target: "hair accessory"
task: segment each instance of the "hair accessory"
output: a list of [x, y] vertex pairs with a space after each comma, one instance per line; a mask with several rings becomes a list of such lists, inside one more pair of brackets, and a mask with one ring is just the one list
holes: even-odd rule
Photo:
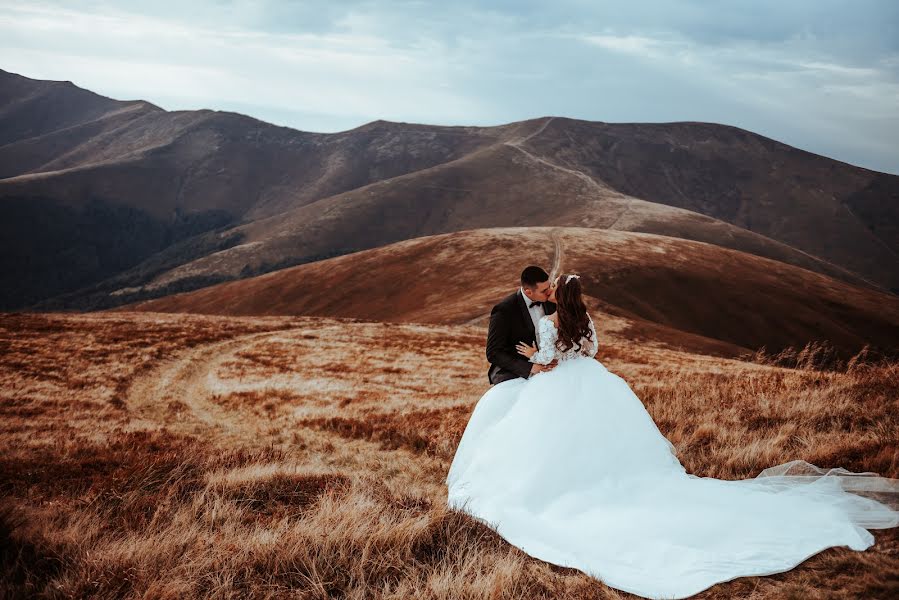
[[574, 274], [569, 274], [566, 278], [565, 284], [566, 282], [566, 284], [570, 282], [572, 278], [576, 279], [580, 279], [580, 275]]

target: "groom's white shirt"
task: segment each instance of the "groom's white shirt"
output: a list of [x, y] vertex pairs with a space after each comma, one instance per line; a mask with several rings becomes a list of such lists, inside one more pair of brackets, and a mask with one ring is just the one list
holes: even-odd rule
[[525, 302], [534, 325], [535, 331], [537, 331], [539, 320], [546, 314], [542, 304], [530, 307], [532, 300], [527, 297], [524, 293], [523, 287], [519, 287], [519, 291]]

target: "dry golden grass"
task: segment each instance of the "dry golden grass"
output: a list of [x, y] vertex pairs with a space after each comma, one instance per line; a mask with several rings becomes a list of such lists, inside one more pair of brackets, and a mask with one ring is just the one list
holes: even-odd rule
[[[9, 314], [0, 316], [0, 427], [0, 597], [171, 598], [197, 597], [328, 598], [629, 598], [585, 574], [532, 559], [468, 515], [446, 509], [445, 475], [472, 408], [487, 387], [482, 326], [430, 326], [297, 317], [244, 318], [145, 313]], [[691, 473], [722, 478], [750, 478], [768, 466], [794, 459], [899, 477], [899, 363], [861, 358], [846, 365], [826, 360], [826, 348], [772, 357], [759, 353], [742, 361], [679, 352], [662, 343], [627, 341], [622, 319], [595, 315], [604, 344], [597, 358], [630, 383]], [[712, 587], [699, 598], [886, 598], [899, 596], [899, 535], [893, 530], [873, 530], [877, 544], [861, 554], [845, 548], [829, 548], [786, 573], [761, 578], [746, 577]]]

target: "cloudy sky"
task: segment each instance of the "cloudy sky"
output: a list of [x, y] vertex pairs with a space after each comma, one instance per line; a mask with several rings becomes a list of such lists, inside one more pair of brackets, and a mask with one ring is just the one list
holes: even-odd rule
[[450, 125], [491, 125], [550, 115], [609, 122], [708, 121], [738, 126], [824, 156], [899, 175], [899, 3], [895, 0], [740, 0], [619, 1], [586, 0], [462, 2], [390, 1], [256, 1], [192, 0], [31, 2], [0, 0], [0, 68], [33, 78], [66, 80], [115, 99], [145, 99], [169, 110], [208, 108], [241, 112], [272, 123], [309, 131], [331, 132], [349, 129], [376, 119]]

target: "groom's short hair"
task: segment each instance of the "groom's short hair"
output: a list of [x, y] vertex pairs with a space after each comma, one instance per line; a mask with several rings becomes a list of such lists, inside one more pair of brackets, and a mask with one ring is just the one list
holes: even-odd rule
[[532, 265], [527, 267], [522, 271], [520, 280], [523, 287], [534, 288], [540, 283], [547, 281], [549, 276], [541, 267]]

